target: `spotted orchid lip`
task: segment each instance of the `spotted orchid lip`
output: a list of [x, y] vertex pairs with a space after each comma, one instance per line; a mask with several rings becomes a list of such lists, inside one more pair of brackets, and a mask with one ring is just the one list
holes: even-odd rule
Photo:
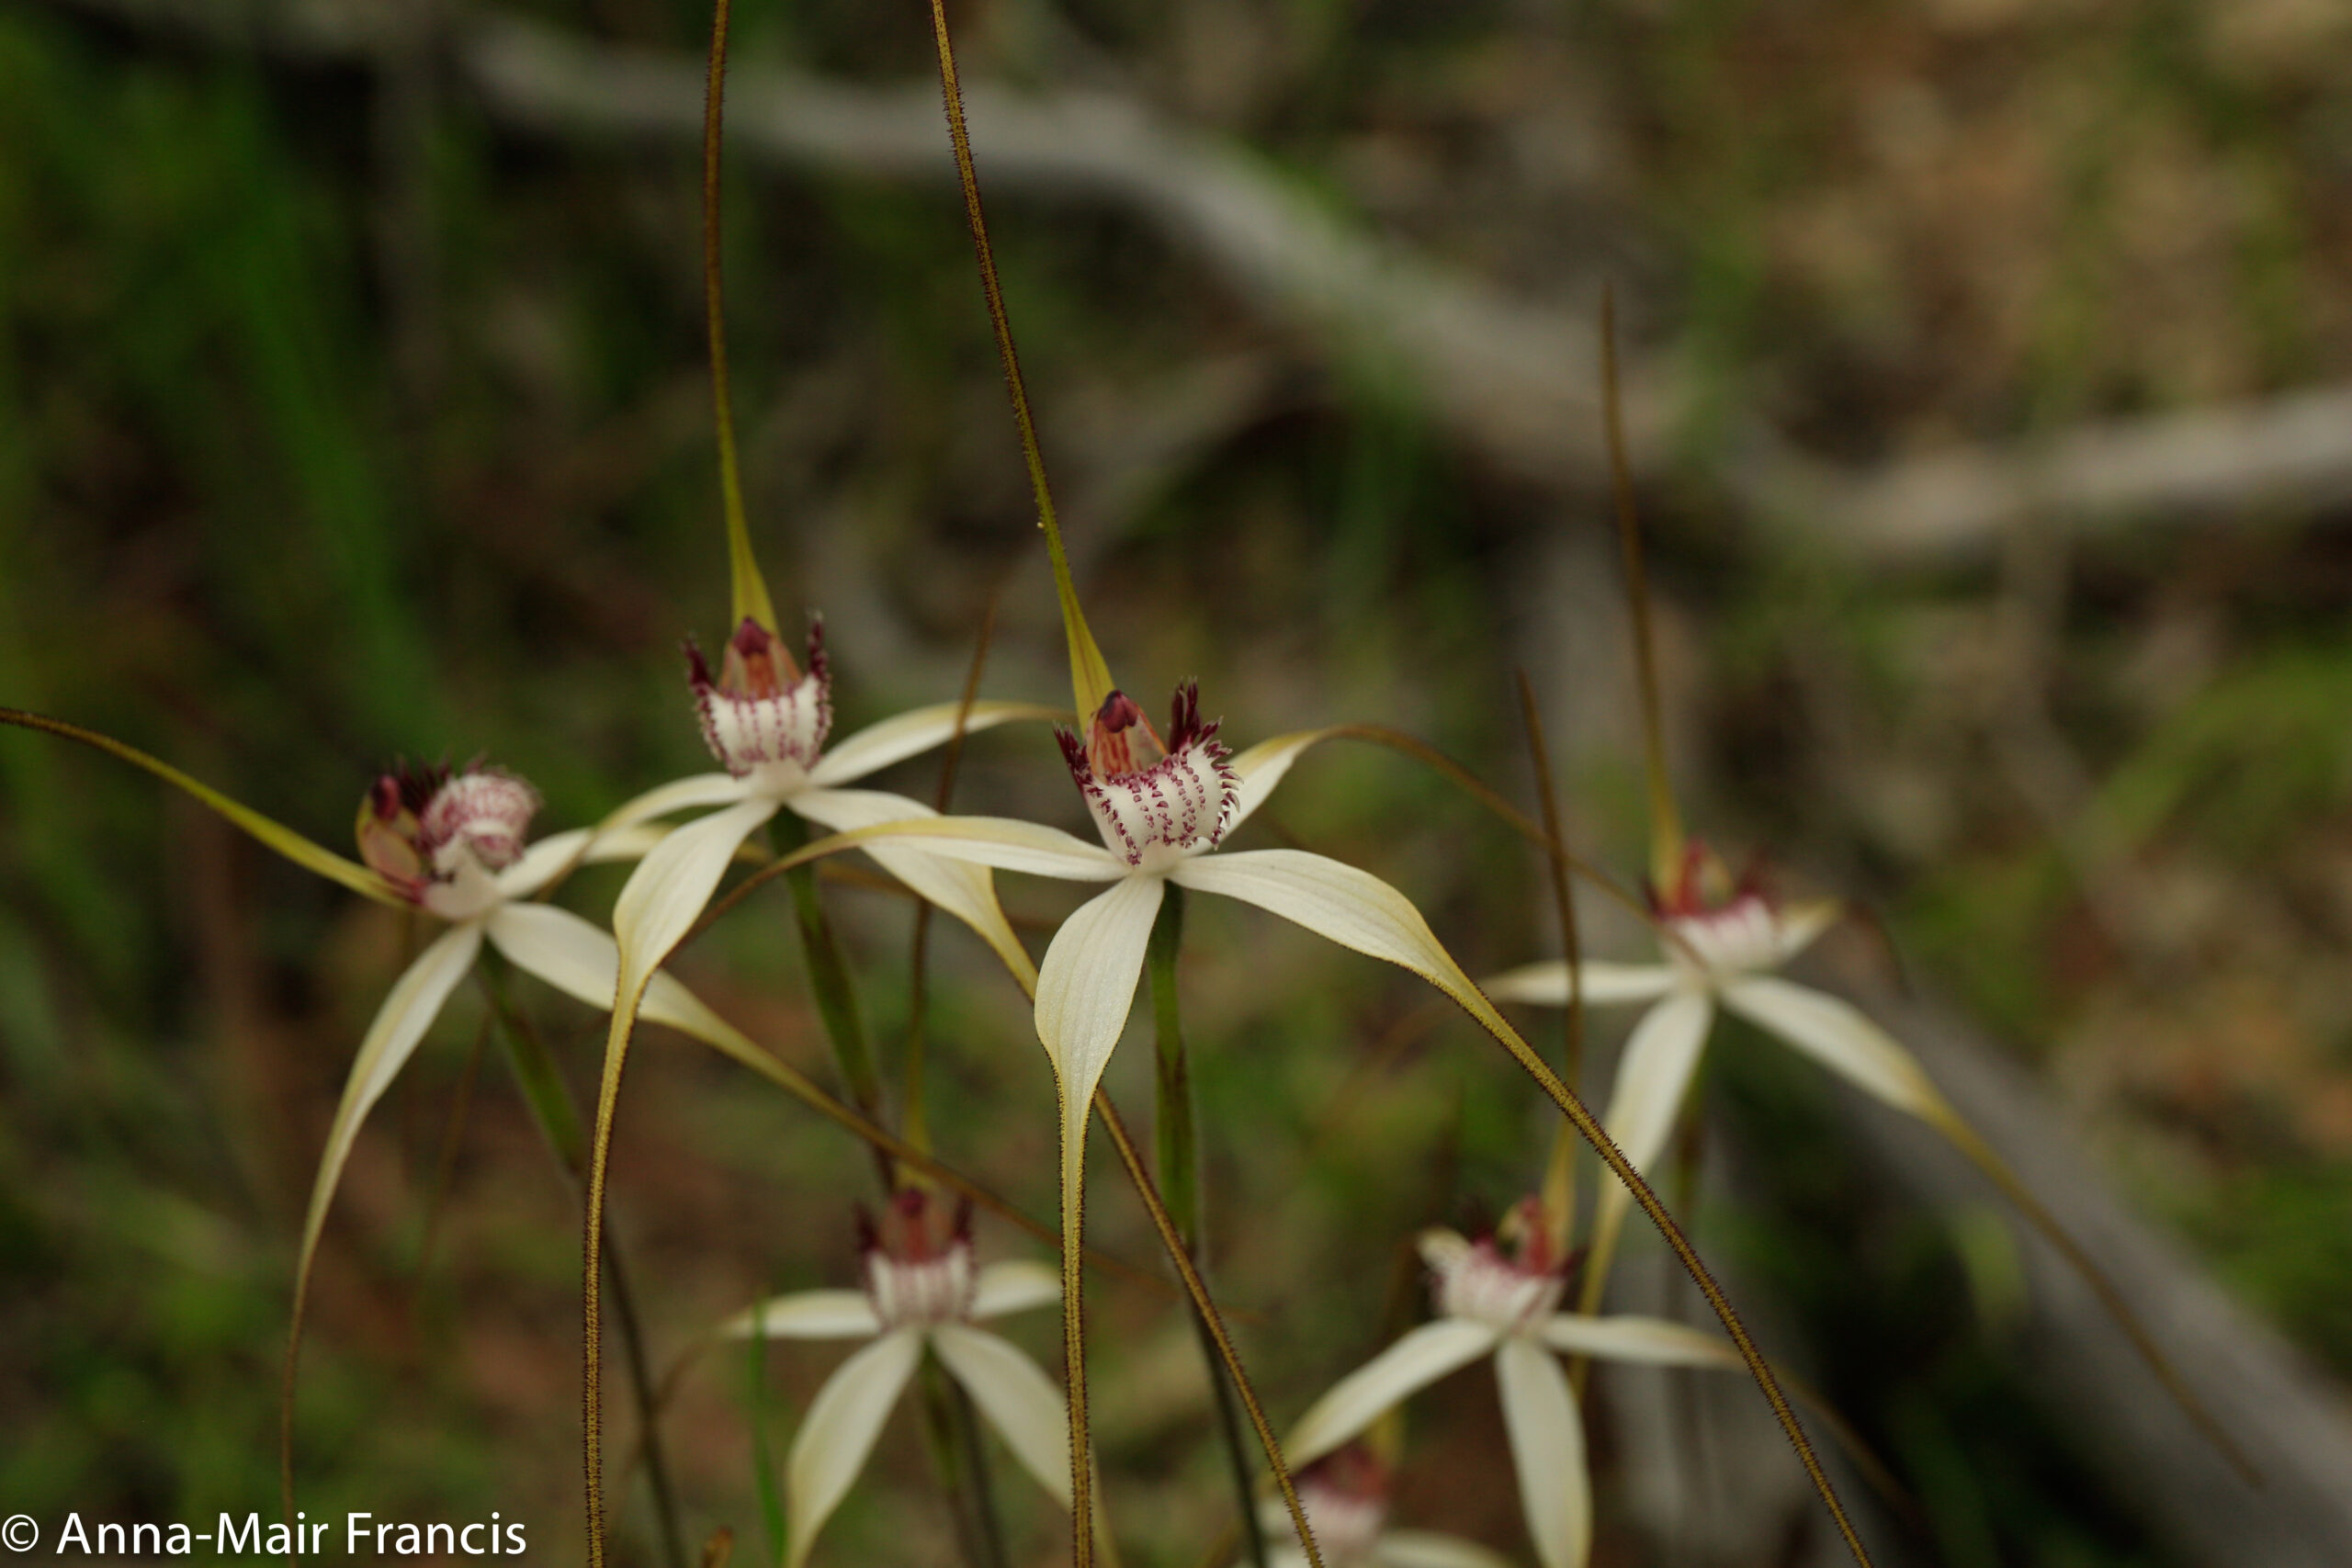
[[878, 1319], [888, 1325], [932, 1325], [969, 1320], [977, 1295], [978, 1277], [972, 1238], [972, 1205], [966, 1198], [945, 1217], [924, 1191], [910, 1188], [896, 1194], [879, 1222], [861, 1207], [858, 1213], [862, 1286]]
[[[1056, 732], [1074, 781], [1094, 817], [1105, 846], [1132, 867], [1141, 867], [1153, 853], [1183, 855], [1215, 849], [1234, 812], [1239, 785], [1227, 748], [1216, 739], [1217, 722], [1201, 720], [1197, 682], [1187, 682], [1175, 690], [1167, 738], [1163, 742], [1125, 694], [1114, 690], [1095, 715], [1085, 740], [1065, 728]], [[1133, 756], [1135, 731], [1162, 749], [1162, 756], [1147, 766], [1136, 766]]]
[[362, 806], [357, 833], [363, 861], [405, 898], [424, 904], [449, 884], [502, 870], [522, 857], [529, 824], [543, 803], [537, 791], [516, 774], [476, 761], [455, 772], [445, 764], [411, 767], [403, 761], [374, 781]]
[[777, 637], [747, 616], [729, 638], [718, 678], [714, 678], [705, 656], [692, 637], [684, 644], [694, 698], [705, 744], [731, 775], [743, 778], [766, 764], [791, 763], [805, 771], [814, 766], [830, 734], [833, 716], [830, 671], [821, 618], [813, 621], [807, 644], [807, 673], [801, 673]]
[[1424, 1233], [1419, 1247], [1429, 1270], [1434, 1305], [1442, 1314], [1487, 1323], [1508, 1331], [1521, 1329], [1555, 1311], [1580, 1255], [1556, 1256], [1541, 1215], [1539, 1200], [1529, 1199], [1515, 1207], [1504, 1228], [1513, 1238], [1508, 1249], [1501, 1235], [1488, 1235], [1473, 1242], [1448, 1229]]
[[1337, 1568], [1370, 1562], [1387, 1520], [1391, 1479], [1387, 1467], [1361, 1441], [1349, 1443], [1302, 1469], [1295, 1478], [1301, 1502], [1327, 1562]]

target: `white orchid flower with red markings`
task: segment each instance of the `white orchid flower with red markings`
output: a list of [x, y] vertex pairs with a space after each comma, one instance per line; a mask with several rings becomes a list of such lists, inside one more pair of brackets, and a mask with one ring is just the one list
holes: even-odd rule
[[[395, 982], [364, 1037], [330, 1129], [307, 1214], [298, 1266], [297, 1327], [310, 1268], [328, 1209], [361, 1123], [416, 1048], [486, 942], [520, 969], [599, 1010], [610, 1008], [619, 972], [618, 953], [611, 934], [574, 913], [534, 899], [578, 863], [637, 858], [660, 837], [642, 826], [606, 832], [575, 829], [525, 842], [541, 797], [526, 782], [504, 771], [475, 764], [461, 771], [399, 768], [378, 778], [361, 805], [356, 829], [362, 861], [390, 897], [449, 922]], [[737, 1054], [756, 1047], [665, 974], [648, 987], [644, 1016]]]
[[[576, 829], [526, 843], [527, 828], [541, 804], [537, 791], [513, 773], [476, 764], [461, 770], [398, 768], [377, 778], [362, 801], [356, 827], [361, 859], [356, 863], [138, 749], [82, 727], [19, 710], [0, 708], [0, 722], [54, 734], [104, 750], [179, 788], [285, 858], [380, 904], [421, 910], [448, 923], [396, 979], [363, 1037], [330, 1128], [307, 1210], [298, 1264], [293, 1327], [300, 1334], [309, 1275], [327, 1212], [362, 1122], [415, 1050], [486, 942], [520, 969], [594, 1008], [609, 1007], [619, 970], [616, 943], [607, 932], [577, 915], [535, 899], [576, 863], [637, 858], [661, 837], [658, 829], [639, 826], [606, 832]], [[665, 974], [648, 986], [644, 1015], [741, 1057], [759, 1059], [763, 1054]]]
[[763, 1301], [725, 1325], [720, 1332], [738, 1337], [871, 1340], [840, 1366], [817, 1393], [787, 1456], [786, 1476], [788, 1532], [785, 1568], [802, 1568], [823, 1526], [843, 1499], [878, 1439], [883, 1425], [928, 1352], [967, 1390], [980, 1415], [998, 1431], [1020, 1465], [1066, 1509], [1071, 1502], [1064, 1400], [1046, 1375], [1023, 1350], [978, 1324], [1003, 1314], [1051, 1305], [1061, 1298], [1057, 1270], [1027, 1260], [976, 1265], [968, 1201], [949, 1212], [922, 1190], [906, 1189], [895, 1194], [878, 1224], [860, 1211], [861, 1290], [817, 1290]]
[[1290, 1464], [1304, 1467], [1335, 1451], [1412, 1393], [1474, 1360], [1492, 1356], [1526, 1524], [1543, 1568], [1582, 1568], [1590, 1549], [1591, 1512], [1581, 1421], [1572, 1386], [1555, 1357], [1562, 1353], [1653, 1365], [1740, 1370], [1743, 1359], [1727, 1338], [1666, 1320], [1634, 1316], [1600, 1316], [1557, 1310], [1576, 1258], [1559, 1253], [1535, 1198], [1516, 1206], [1495, 1235], [1474, 1242], [1449, 1229], [1431, 1229], [1419, 1239], [1438, 1314], [1335, 1385], [1304, 1415], [1283, 1447]]
[[[1509, 1568], [1508, 1560], [1481, 1546], [1447, 1534], [1388, 1527], [1392, 1472], [1365, 1443], [1351, 1441], [1305, 1466], [1295, 1476], [1295, 1486], [1326, 1568]], [[1305, 1568], [1308, 1561], [1282, 1503], [1270, 1500], [1261, 1510], [1261, 1526], [1270, 1539], [1288, 1536], [1289, 1543], [1271, 1549], [1267, 1568]]]
[[[1620, 1060], [1603, 1123], [1634, 1168], [1648, 1171], [1665, 1149], [1692, 1083], [1719, 1005], [1744, 1017], [1883, 1101], [1948, 1131], [1962, 1123], [1912, 1055], [1850, 1003], [1774, 975], [1839, 918], [1834, 901], [1780, 904], [1753, 878], [1735, 881], [1721, 861], [1698, 841], [1683, 847], [1674, 877], [1651, 894], [1666, 961], [1649, 964], [1582, 961], [1573, 977], [1587, 1005], [1653, 1003], [1634, 1029]], [[1529, 964], [1481, 983], [1495, 1000], [1566, 1006], [1573, 978], [1566, 962]], [[1595, 1269], [1604, 1269], [1625, 1218], [1630, 1196], [1619, 1183], [1605, 1183], [1600, 1190], [1594, 1231]]]
[[[832, 720], [831, 678], [820, 621], [808, 635], [805, 669], [761, 619], [746, 615], [729, 640], [716, 678], [699, 649], [688, 644], [690, 684], [704, 740], [725, 771], [684, 778], [639, 796], [606, 818], [606, 829], [629, 827], [691, 807], [720, 807], [672, 831], [641, 863], [616, 900], [614, 925], [631, 983], [658, 966], [702, 914], [730, 862], [748, 838], [785, 809], [837, 832], [935, 815], [931, 807], [899, 795], [842, 786], [966, 733], [1023, 718], [1052, 718], [1056, 711], [1037, 705], [989, 701], [928, 705], [876, 724], [827, 749]], [[1030, 960], [1001, 913], [987, 870], [886, 840], [862, 846], [908, 888], [970, 925], [1018, 976], [1033, 974]]]
[[1102, 841], [1092, 844], [1057, 829], [1005, 818], [957, 817], [892, 824], [888, 840], [993, 868], [1112, 886], [1063, 920], [1036, 972], [1035, 1021], [1060, 1088], [1066, 1235], [1077, 1223], [1083, 1136], [1091, 1097], [1125, 1026], [1143, 970], [1147, 941], [1168, 885], [1258, 905], [1356, 951], [1394, 962], [1465, 993], [1470, 987], [1410, 902], [1379, 878], [1329, 857], [1288, 849], [1216, 853], [1224, 838], [1259, 808], [1315, 733], [1280, 738], [1236, 756], [1218, 739], [1216, 722], [1202, 720], [1197, 688], [1189, 682], [1175, 694], [1168, 731], [1162, 736], [1122, 691], [1109, 690], [1095, 705], [1085, 736], [1059, 732], [1064, 756]]

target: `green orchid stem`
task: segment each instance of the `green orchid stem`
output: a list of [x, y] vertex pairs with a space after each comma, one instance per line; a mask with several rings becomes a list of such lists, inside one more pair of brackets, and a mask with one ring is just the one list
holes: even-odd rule
[[922, 1393], [926, 1437], [933, 1462], [948, 1496], [963, 1558], [970, 1568], [1010, 1568], [988, 1472], [976, 1415], [967, 1393], [943, 1371], [935, 1358], [926, 1353], [922, 1369]]
[[[884, 1124], [882, 1089], [854, 984], [820, 899], [814, 863], [797, 865], [784, 874], [794, 901], [808, 966], [810, 987], [852, 1102], [867, 1120]], [[786, 853], [804, 848], [808, 841], [806, 825], [789, 811], [779, 814], [774, 834], [778, 850]], [[896, 1168], [887, 1154], [876, 1150], [886, 1192], [898, 1185]]]
[[781, 1493], [775, 1482], [775, 1464], [767, 1422], [767, 1390], [764, 1364], [765, 1336], [756, 1334], [744, 1336], [748, 1350], [749, 1383], [747, 1393], [755, 1486], [768, 1548], [766, 1562], [780, 1564], [786, 1550], [786, 1515]]
[[1666, 763], [1661, 702], [1655, 654], [1655, 640], [1641, 534], [1623, 432], [1613, 291], [1604, 286], [1600, 313], [1604, 427], [1630, 605], [1644, 733], [1652, 832], [1652, 879], [1655, 886], [1663, 892], [1679, 873], [1685, 840]]
[[[488, 950], [479, 970], [506, 1058], [527, 1108], [577, 1191], [584, 1188], [589, 1143], [583, 1122], [551, 1053], [531, 1021], [513, 1007], [506, 989], [503, 958]], [[605, 1254], [605, 1270], [639, 1426], [640, 1439], [664, 1557], [670, 1568], [685, 1568], [688, 1560], [674, 1492], [659, 1425], [660, 1400], [617, 1238], [608, 1235]]]
[[[1198, 1118], [1178, 998], [1177, 964], [1182, 936], [1185, 895], [1182, 886], [1169, 885], [1148, 941], [1147, 960], [1157, 1034], [1157, 1084], [1154, 1155], [1162, 1199], [1178, 1236], [1197, 1267], [1203, 1263], [1202, 1212]], [[1253, 1568], [1268, 1568], [1267, 1544], [1255, 1508], [1254, 1471], [1238, 1411], [1210, 1325], [1196, 1308], [1192, 1314], [1217, 1407], [1220, 1427], [1236, 1489], [1242, 1536]]]
[[1166, 889], [1148, 941], [1146, 966], [1149, 980], [1157, 1037], [1157, 1089], [1153, 1156], [1161, 1194], [1178, 1233], [1197, 1263], [1201, 1253], [1201, 1221], [1198, 1185], [1198, 1134], [1188, 1055], [1181, 1021], [1176, 970], [1183, 927], [1184, 889], [1170, 883]]

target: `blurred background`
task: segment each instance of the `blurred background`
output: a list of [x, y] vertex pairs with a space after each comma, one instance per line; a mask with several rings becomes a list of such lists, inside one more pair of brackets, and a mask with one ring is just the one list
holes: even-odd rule
[[[2347, 1560], [2352, 1354], [2352, 13], [2328, 0], [986, 0], [956, 13], [1009, 299], [1097, 634], [1148, 709], [1190, 675], [1233, 741], [1354, 719], [1419, 733], [1532, 807], [1513, 670], [1540, 693], [1577, 845], [1630, 884], [1643, 864], [1639, 733], [1600, 438], [1596, 320], [1606, 284], [1623, 318], [1633, 458], [1650, 533], [1673, 762], [1693, 825], [1735, 863], [1861, 907], [1815, 974], [1870, 998], [2120, 1278], [2272, 1478], [2261, 1494], [2233, 1481], [1990, 1190], [1759, 1036], [1720, 1031], [1681, 1196], [1771, 1348], [1823, 1389], [1896, 1478], [1861, 1504], [1883, 1561], [1976, 1568]], [[677, 645], [727, 630], [698, 270], [697, 149], [707, 10], [673, 0], [4, 0], [0, 43], [0, 695], [152, 750], [339, 850], [368, 780], [393, 758], [492, 757], [541, 786], [550, 830], [704, 767]], [[276, 1506], [276, 1393], [300, 1207], [353, 1046], [414, 934], [96, 754], [12, 732], [0, 763], [0, 1506], [45, 1518], [197, 1519]], [[846, 729], [956, 690], [994, 595], [988, 694], [1060, 700], [1060, 640], [947, 159], [922, 6], [741, 5], [726, 211], [731, 339], [754, 532], [781, 609], [824, 612]], [[526, 1520], [535, 1553], [579, 1551], [577, 1206], [463, 994], [362, 1136], [324, 1242], [301, 1388], [296, 1480], [311, 1516]], [[1415, 1319], [1417, 1227], [1491, 1219], [1537, 1179], [1549, 1123], [1514, 1068], [1411, 981], [1264, 917], [1197, 905], [1184, 975], [1207, 1129], [1214, 1271], [1279, 1422]], [[724, 1523], [765, 1554], [760, 1489], [835, 1350], [703, 1351], [700, 1334], [764, 1290], [850, 1284], [861, 1152], [696, 1047], [652, 1035], [631, 1069], [612, 1207], [657, 1364], [677, 1371], [663, 1431], [691, 1541]], [[1753, 1395], [1729, 1380], [1601, 1378], [1593, 1402], [1601, 1565], [1826, 1563], [1836, 1545]], [[1250, 839], [1339, 853], [1407, 889], [1475, 974], [1558, 953], [1541, 863], [1461, 793], [1395, 753], [1334, 744], [1306, 760]], [[1190, 1328], [1161, 1297], [1111, 1280], [1093, 1301], [1110, 1516], [1137, 1564], [1213, 1562], [1231, 1505]], [[1050, 1083], [1018, 995], [965, 932], [934, 938], [933, 1113], [945, 1153], [1037, 1213], [1051, 1212]], [[1527, 1557], [1489, 1382], [1464, 1372], [1412, 1407], [1396, 1517]], [[679, 961], [699, 991], [785, 1057], [825, 1070], [783, 898], [767, 892]], [[835, 1562], [952, 1560], [915, 1424], [903, 1416], [821, 1549]], [[957, 803], [1080, 826], [1051, 744], [1033, 728], [974, 740]], [[908, 1019], [909, 905], [841, 877], [831, 895], [887, 1051]], [[1067, 1550], [1051, 1509], [1000, 1456], [997, 1485], [1021, 1562]], [[1148, 1264], [1150, 1234], [1101, 1157], [1093, 1238]], [[534, 993], [579, 1094], [594, 1083], [597, 1020]], [[664, 1562], [639, 1469], [613, 1480], [624, 1559]], [[1003, 897], [1039, 949], [1069, 891], [1007, 875]], [[1590, 903], [1593, 951], [1642, 957], [1645, 933]], [[1638, 1251], [1619, 1301], [1689, 1311]], [[1128, 1051], [1110, 1087], [1140, 1114], [1146, 1054]], [[1039, 1314], [1012, 1330], [1051, 1364], [1056, 1325]], [[618, 877], [596, 873], [570, 901], [601, 917]], [[927, 799], [935, 757], [881, 781]]]

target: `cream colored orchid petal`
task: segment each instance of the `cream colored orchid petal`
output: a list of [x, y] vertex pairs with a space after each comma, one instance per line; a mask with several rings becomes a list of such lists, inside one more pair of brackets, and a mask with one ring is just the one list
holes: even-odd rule
[[1287, 849], [1202, 856], [1178, 863], [1170, 877], [1190, 889], [1238, 898], [1287, 919], [1356, 952], [1394, 963], [1439, 982], [1443, 988], [1469, 986], [1409, 899], [1374, 875], [1328, 857]]
[[1098, 843], [1088, 843], [1062, 830], [1013, 818], [974, 816], [946, 816], [888, 824], [858, 832], [858, 847], [866, 848], [876, 841], [902, 842], [939, 856], [994, 868], [1067, 880], [1105, 882], [1126, 875], [1131, 868]]
[[931, 1329], [933, 1348], [951, 1374], [969, 1392], [981, 1415], [996, 1428], [1024, 1470], [1065, 1508], [1071, 1506], [1071, 1472], [1067, 1407], [1059, 1391], [1026, 1354], [992, 1332], [952, 1322]]
[[1836, 900], [1821, 899], [1791, 906], [1780, 911], [1776, 922], [1778, 962], [1785, 964], [1806, 949], [1843, 916], [1843, 907]]
[[[1035, 964], [1001, 909], [989, 867], [937, 855], [885, 838], [865, 844], [865, 852], [910, 889], [968, 926], [997, 953], [1026, 992], [1033, 992], [1037, 979]], [[938, 818], [933, 809], [905, 797], [878, 791], [808, 789], [790, 799], [791, 809], [834, 830], [847, 831], [888, 822]]]
[[1772, 976], [1752, 976], [1726, 984], [1722, 993], [1725, 1005], [1894, 1108], [1937, 1122], [1944, 1113], [1944, 1100], [1915, 1058], [1875, 1023], [1842, 999]]
[[752, 792], [751, 781], [720, 772], [691, 775], [662, 784], [634, 798], [610, 812], [594, 829], [599, 835], [618, 831], [681, 810], [730, 805], [747, 798]]
[[530, 897], [581, 861], [596, 836], [593, 829], [572, 829], [544, 837], [530, 844], [520, 858], [496, 874], [495, 880], [499, 892], [508, 899]]
[[1690, 1087], [1712, 1022], [1713, 1004], [1704, 992], [1680, 991], [1658, 1002], [1637, 1022], [1621, 1057], [1603, 1124], [1631, 1163], [1645, 1175], [1665, 1146]]
[[1558, 1314], [1534, 1325], [1534, 1331], [1553, 1350], [1639, 1365], [1741, 1369], [1744, 1365], [1734, 1346], [1721, 1335], [1664, 1319], [1627, 1315], [1597, 1316], [1584, 1314]]
[[1231, 832], [1261, 806], [1303, 751], [1336, 732], [1328, 728], [1289, 733], [1262, 741], [1232, 758], [1229, 765], [1238, 784], [1224, 830]]
[[923, 1343], [922, 1330], [904, 1326], [884, 1335], [846, 1359], [819, 1391], [787, 1455], [786, 1474], [788, 1540], [786, 1568], [803, 1568], [820, 1528], [839, 1504], [875, 1446], [886, 1420], [918, 1364]]
[[764, 1300], [725, 1322], [716, 1331], [720, 1337], [817, 1339], [875, 1337], [884, 1327], [863, 1292], [844, 1290], [816, 1290]]
[[492, 911], [483, 924], [490, 942], [517, 967], [600, 1011], [610, 1011], [618, 984], [618, 953], [612, 935], [569, 910], [539, 903], [508, 903]]
[[780, 808], [775, 800], [752, 797], [677, 829], [644, 858], [624, 886], [614, 907], [613, 925], [622, 956], [621, 993], [632, 991], [639, 981], [657, 969], [702, 913], [741, 843]]
[[[572, 829], [535, 841], [517, 863], [496, 875], [496, 887], [503, 897], [514, 900], [535, 896], [563, 875], [583, 864], [639, 862], [674, 829], [673, 825], [649, 822], [611, 829]], [[757, 858], [753, 852], [739, 847], [738, 858]]]
[[[820, 786], [844, 784], [947, 742], [956, 731], [959, 704], [948, 703], [918, 708], [876, 723], [831, 745], [809, 772], [810, 784]], [[1017, 720], [1068, 720], [1069, 713], [1042, 705], [997, 701], [976, 701], [969, 705], [963, 728], [969, 734]]]
[[1061, 1283], [1057, 1269], [1033, 1260], [1021, 1259], [989, 1264], [979, 1269], [969, 1315], [978, 1321], [1057, 1303], [1060, 1300]]
[[451, 927], [426, 947], [399, 977], [379, 1009], [356, 1053], [329, 1132], [315, 1179], [299, 1252], [296, 1292], [299, 1315], [313, 1258], [329, 1207], [361, 1123], [412, 1055], [479, 953], [482, 933], [479, 923], [469, 922]]
[[[1630, 964], [1588, 960], [1581, 964], [1582, 1001], [1589, 1006], [1605, 1006], [1652, 999], [1672, 989], [1679, 976], [1676, 968], [1661, 964]], [[1546, 1006], [1566, 1006], [1570, 993], [1568, 965], [1558, 960], [1530, 964], [1479, 982], [1481, 988], [1493, 999]]]
[[1094, 1089], [1125, 1028], [1141, 975], [1148, 939], [1165, 891], [1160, 878], [1136, 875], [1121, 881], [1074, 911], [1055, 932], [1040, 969], [1035, 1009], [1035, 1027], [1055, 1070], [1064, 1104], [1064, 1151], [1074, 1175]]
[[[1704, 991], [1683, 989], [1669, 993], [1638, 1021], [1620, 1060], [1603, 1126], [1635, 1168], [1646, 1175], [1668, 1142], [1691, 1081], [1713, 1020], [1713, 1001]], [[1621, 1182], [1611, 1179], [1602, 1182], [1596, 1199], [1594, 1252], [1605, 1261], [1613, 1252], [1616, 1238], [1626, 1216], [1632, 1194]]]
[[1384, 1532], [1377, 1541], [1371, 1560], [1375, 1568], [1512, 1568], [1509, 1560], [1490, 1550], [1457, 1537], [1420, 1530], [1396, 1529]]
[[1469, 1320], [1447, 1318], [1422, 1325], [1408, 1332], [1373, 1359], [1338, 1382], [1309, 1408], [1283, 1444], [1284, 1459], [1294, 1472], [1349, 1441], [1412, 1393], [1495, 1348], [1499, 1336], [1495, 1327]]
[[1543, 1568], [1583, 1568], [1589, 1552], [1591, 1528], [1590, 1501], [1580, 1416], [1566, 1376], [1551, 1353], [1528, 1337], [1506, 1336], [1495, 1361], [1505, 1424], [1530, 1536]]

